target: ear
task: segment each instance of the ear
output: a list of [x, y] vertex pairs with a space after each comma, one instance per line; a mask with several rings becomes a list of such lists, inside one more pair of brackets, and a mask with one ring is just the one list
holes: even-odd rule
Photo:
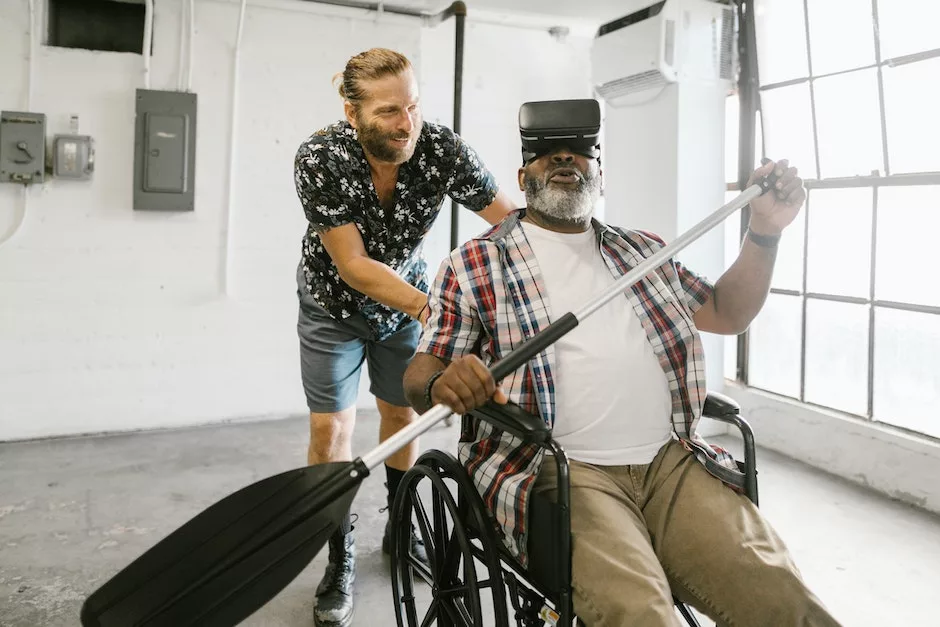
[[356, 128], [356, 111], [355, 107], [352, 103], [345, 99], [344, 104], [344, 112], [346, 119], [353, 128]]
[[525, 191], [524, 179], [525, 171], [525, 167], [519, 167], [517, 175], [518, 183], [520, 191]]

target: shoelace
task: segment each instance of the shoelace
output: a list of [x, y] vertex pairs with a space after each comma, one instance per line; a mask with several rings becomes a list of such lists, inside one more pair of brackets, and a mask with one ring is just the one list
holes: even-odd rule
[[346, 587], [346, 580], [348, 577], [349, 566], [343, 563], [349, 558], [343, 558], [342, 562], [328, 565], [329, 573], [330, 576], [325, 586], [325, 591], [329, 592], [338, 591]]
[[[331, 591], [338, 590], [344, 586], [343, 578], [348, 577], [349, 565], [346, 563], [350, 558], [348, 554], [343, 556], [339, 562], [328, 564], [327, 568], [329, 574], [329, 578], [325, 586], [327, 591]], [[359, 516], [355, 513], [350, 513], [350, 526], [352, 530], [354, 524], [358, 522]]]

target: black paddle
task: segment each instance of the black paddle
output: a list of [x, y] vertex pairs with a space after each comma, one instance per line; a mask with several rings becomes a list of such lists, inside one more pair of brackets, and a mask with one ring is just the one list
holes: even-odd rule
[[[91, 594], [82, 607], [81, 620], [83, 627], [187, 627], [226, 627], [237, 624], [273, 598], [305, 568], [327, 542], [348, 510], [365, 476], [388, 457], [450, 415], [450, 409], [439, 404], [373, 450], [352, 462], [336, 462], [299, 468], [254, 483], [217, 502], [167, 536]], [[489, 371], [498, 382], [574, 328], [578, 323], [762, 193], [772, 188], [777, 178], [772, 175], [760, 181], [617, 280], [615, 284], [576, 313], [566, 314], [493, 365]]]

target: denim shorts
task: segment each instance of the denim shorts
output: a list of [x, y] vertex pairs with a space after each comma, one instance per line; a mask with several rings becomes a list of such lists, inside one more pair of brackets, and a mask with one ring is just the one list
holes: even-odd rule
[[378, 342], [363, 316], [357, 313], [342, 321], [335, 320], [303, 289], [298, 291], [299, 301], [298, 333], [300, 342], [301, 376], [309, 410], [315, 413], [333, 413], [355, 405], [358, 394], [360, 374], [363, 362], [367, 360], [370, 383], [370, 392], [379, 399], [396, 406], [410, 406], [404, 395], [403, 375], [415, 353], [422, 326], [414, 320], [391, 336]]

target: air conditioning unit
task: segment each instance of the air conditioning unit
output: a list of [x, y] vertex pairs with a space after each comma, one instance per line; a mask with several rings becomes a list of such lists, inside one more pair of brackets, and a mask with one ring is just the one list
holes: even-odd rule
[[594, 40], [591, 53], [592, 81], [597, 95], [614, 107], [642, 102], [669, 84], [688, 80], [714, 82], [731, 81], [734, 77], [734, 13], [731, 6], [707, 0], [662, 0], [645, 8], [601, 26]]

